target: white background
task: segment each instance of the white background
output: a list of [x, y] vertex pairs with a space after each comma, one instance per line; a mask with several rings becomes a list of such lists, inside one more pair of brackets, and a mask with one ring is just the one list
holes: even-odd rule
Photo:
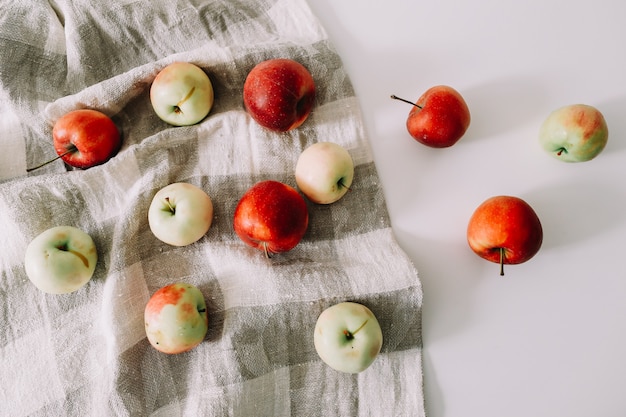
[[[428, 417], [590, 417], [622, 417], [626, 415], [626, 97], [626, 1], [531, 0], [415, 1], [310, 0], [310, 5], [325, 28], [343, 60], [360, 101], [368, 135], [385, 192], [397, 240], [417, 266], [423, 286], [424, 387]], [[498, 265], [481, 260], [466, 244], [466, 225], [474, 209], [488, 197], [501, 194], [515, 195], [527, 201], [539, 215], [544, 229], [544, 243], [539, 253], [525, 264], [505, 267], [505, 277], [499, 277]], [[609, 126], [609, 143], [601, 155], [589, 162], [569, 164], [553, 159], [538, 146], [538, 127], [553, 109], [572, 103], [591, 104], [602, 111]], [[467, 134], [451, 149], [430, 149], [411, 139], [404, 125], [411, 106], [388, 98], [392, 93], [415, 101], [428, 87], [445, 83], [462, 92], [473, 118]]]

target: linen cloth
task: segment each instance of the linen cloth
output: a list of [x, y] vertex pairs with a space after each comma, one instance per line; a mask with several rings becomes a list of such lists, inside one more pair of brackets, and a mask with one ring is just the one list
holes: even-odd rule
[[[104, 2], [84, 0], [4, 1], [0, 10], [0, 323], [0, 416], [423, 416], [421, 319], [422, 291], [416, 268], [396, 243], [355, 94], [338, 54], [304, 0], [115, 0]], [[317, 141], [333, 141], [347, 148], [355, 162], [355, 179], [350, 192], [339, 202], [324, 206], [308, 203], [310, 227], [297, 248], [268, 260], [260, 251], [247, 247], [234, 233], [232, 214], [240, 196], [258, 180], [273, 179], [295, 186], [294, 167], [300, 152]], [[243, 108], [242, 87], [246, 75], [258, 61], [280, 57], [292, 58], [308, 67], [317, 84], [315, 109], [302, 127], [287, 133], [271, 133], [254, 123]], [[26, 245], [42, 231], [57, 225], [73, 225], [92, 235], [100, 256], [93, 279], [76, 293], [51, 296], [39, 291], [27, 278], [23, 264]], [[318, 358], [313, 345], [313, 330], [317, 317], [328, 306], [347, 300], [365, 303], [377, 316], [385, 336], [381, 354], [367, 371], [353, 375], [333, 371]], [[150, 295], [163, 285], [183, 281], [196, 285], [204, 293], [209, 309], [209, 330], [204, 342], [188, 353], [167, 356], [152, 348], [145, 337], [143, 312]], [[123, 147], [107, 164], [76, 171], [59, 161], [27, 174], [25, 169], [55, 156], [50, 133], [55, 119], [76, 108], [95, 108], [111, 116], [123, 135]], [[212, 227], [202, 240], [180, 249], [158, 241], [149, 230], [146, 213], [155, 191], [173, 182], [192, 182], [211, 195], [215, 213]], [[148, 95], [151, 82], [162, 67], [174, 61], [192, 62], [207, 72], [215, 88], [215, 104], [208, 117], [193, 127], [173, 127], [161, 121], [152, 110]]]

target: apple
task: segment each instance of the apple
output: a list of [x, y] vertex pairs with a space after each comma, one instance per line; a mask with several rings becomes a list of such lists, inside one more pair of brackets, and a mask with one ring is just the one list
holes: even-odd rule
[[192, 184], [179, 182], [167, 185], [158, 191], [154, 196], [148, 210], [148, 220], [150, 229], [159, 240], [174, 246], [185, 246], [197, 241], [205, 235], [211, 226], [213, 217], [213, 202], [206, 192]]
[[323, 311], [318, 318], [314, 330], [314, 346], [321, 359], [332, 368], [338, 371], [348, 373], [358, 373], [364, 371], [374, 362], [382, 347], [383, 337], [380, 325], [372, 311], [362, 304], [351, 302], [343, 302], [334, 305]]
[[309, 216], [305, 200], [294, 188], [286, 184], [272, 180], [266, 180], [258, 183], [249, 188], [240, 199], [234, 211], [234, 230], [244, 243], [250, 246], [262, 250], [268, 258], [273, 254], [289, 251], [300, 242], [307, 229]]
[[64, 294], [76, 291], [89, 282], [95, 270], [98, 257], [96, 247], [91, 237], [83, 231], [73, 226], [57, 226], [48, 229], [34, 238], [27, 246], [24, 260], [25, 270], [31, 282], [42, 291], [52, 294]]
[[272, 131], [283, 132], [299, 127], [307, 118], [313, 107], [315, 99], [315, 82], [309, 71], [301, 64], [293, 60], [279, 58], [264, 61], [256, 65], [248, 74], [244, 83], [243, 92], [243, 99], [246, 110], [258, 124]]
[[60, 158], [70, 166], [77, 168], [84, 169], [103, 164], [116, 154], [121, 147], [122, 139], [117, 127], [110, 117], [99, 111], [90, 109], [78, 109], [67, 113], [55, 122], [52, 133], [54, 147], [58, 156], [35, 167], [29, 168], [27, 172], [40, 168]]
[[518, 264], [528, 261], [538, 252], [542, 244], [543, 236], [543, 231], [541, 223], [537, 215], [531, 206], [520, 198], [512, 196], [496, 196], [488, 199], [476, 208], [469, 221], [467, 229], [467, 240], [470, 247], [475, 253], [484, 259], [500, 264], [500, 275], [504, 275], [504, 264]]
[[323, 204], [329, 204], [337, 201], [347, 193], [352, 183], [354, 175], [354, 166], [353, 161], [348, 151], [340, 145], [332, 142], [318, 142], [305, 149], [299, 156], [295, 170], [295, 177], [297, 185], [301, 192], [314, 203]]
[[161, 352], [169, 354], [178, 354], [192, 349], [201, 343], [205, 338], [208, 328], [208, 316], [206, 304], [203, 294], [197, 287], [187, 283], [175, 283], [163, 287], [156, 291], [150, 298], [144, 310], [145, 329], [148, 340], [153, 347]]
[[392, 94], [391, 98], [409, 103], [414, 106], [409, 113], [406, 123], [407, 130], [414, 139], [427, 146], [435, 148], [445, 148], [454, 145], [465, 133], [469, 127], [471, 118], [468, 106], [460, 93], [451, 87], [443, 85], [438, 85], [430, 88], [420, 96], [415, 104]]
[[606, 146], [608, 139], [608, 130], [606, 122], [601, 112], [594, 107], [582, 104], [575, 104], [562, 107], [552, 112], [543, 123], [540, 129], [539, 136], [540, 143], [544, 150], [557, 159], [567, 162], [581, 162], [588, 161], [596, 157]]
[[214, 104], [214, 91], [208, 75], [200, 68], [192, 63], [184, 62], [175, 62], [168, 65], [159, 72], [153, 81], [150, 90], [150, 99], [154, 110], [158, 117], [167, 123], [176, 126], [185, 126], [197, 124], [207, 116]]

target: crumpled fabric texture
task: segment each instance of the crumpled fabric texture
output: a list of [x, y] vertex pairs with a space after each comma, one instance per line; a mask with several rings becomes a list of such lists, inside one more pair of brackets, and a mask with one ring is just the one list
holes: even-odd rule
[[[417, 271], [395, 240], [355, 94], [341, 61], [322, 27], [304, 0], [117, 0], [98, 2], [85, 0], [3, 1], [0, 19], [0, 271], [0, 416], [423, 416], [421, 315], [423, 294]], [[243, 243], [233, 231], [233, 211], [241, 195], [258, 180], [273, 179], [295, 186], [294, 167], [300, 152], [317, 141], [333, 141], [346, 147], [357, 165], [351, 191], [339, 202], [325, 206], [309, 203], [309, 229], [297, 248], [269, 259]], [[241, 93], [246, 74], [261, 60], [288, 57], [306, 65], [318, 84], [314, 110], [302, 127], [287, 133], [272, 133], [258, 126], [245, 112]], [[79, 291], [65, 295], [48, 295], [38, 290], [28, 279], [23, 266], [27, 244], [45, 229], [70, 224], [92, 235], [100, 256], [93, 279]], [[320, 361], [313, 345], [313, 328], [319, 314], [334, 303], [350, 300], [366, 304], [378, 317], [385, 337], [381, 353], [370, 369], [355, 375], [336, 372]], [[143, 311], [152, 292], [175, 281], [195, 284], [205, 295], [209, 312], [209, 331], [204, 341], [190, 352], [169, 356], [152, 349], [144, 333]], [[71, 169], [60, 161], [26, 174], [26, 169], [54, 156], [51, 134], [54, 121], [67, 112], [79, 108], [95, 108], [111, 116], [123, 135], [123, 147], [108, 163], [84, 170]], [[156, 239], [148, 227], [147, 211], [154, 193], [172, 182], [188, 182], [203, 188], [212, 198], [215, 212], [212, 228], [200, 241], [186, 247], [172, 247]], [[215, 104], [207, 119], [191, 127], [171, 127], [156, 117], [149, 100], [149, 87], [159, 70], [173, 61], [193, 62], [209, 74], [215, 90]]]

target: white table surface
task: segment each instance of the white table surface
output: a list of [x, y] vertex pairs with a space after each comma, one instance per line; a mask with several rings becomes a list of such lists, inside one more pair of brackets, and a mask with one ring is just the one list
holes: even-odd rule
[[[392, 0], [365, 2], [355, 0], [310, 0], [311, 7], [324, 25], [343, 60], [360, 101], [368, 135], [385, 192], [392, 223], [398, 241], [417, 266], [424, 290], [423, 329], [424, 387], [428, 417], [575, 417], [626, 416], [626, 116], [626, 3], [621, 0], [576, 1], [538, 0], [516, 1], [476, 0], [469, 2], [447, 0], [426, 2]], [[532, 205], [543, 223], [544, 241], [540, 252], [526, 264], [505, 267], [505, 276], [500, 278], [497, 265], [481, 260], [466, 244], [466, 225], [472, 212], [485, 198], [500, 194], [517, 195]], [[601, 109], [609, 126], [609, 142], [603, 153], [590, 162], [568, 164], [555, 160], [542, 151], [537, 140], [539, 126], [553, 109], [572, 103], [586, 103]], [[464, 94], [473, 119], [467, 133], [452, 149], [430, 149], [411, 139], [404, 125], [410, 106], [389, 98], [391, 93], [414, 100], [429, 87], [439, 84], [449, 84]]]

